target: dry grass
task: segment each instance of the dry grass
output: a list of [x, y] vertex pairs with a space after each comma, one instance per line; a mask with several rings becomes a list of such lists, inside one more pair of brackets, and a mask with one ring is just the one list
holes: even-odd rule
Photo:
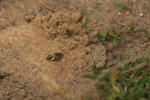
[[54, 12], [54, 10], [53, 9], [49, 7], [44, 3], [40, 0], [31, 0], [38, 5], [40, 7], [45, 9], [49, 12]]

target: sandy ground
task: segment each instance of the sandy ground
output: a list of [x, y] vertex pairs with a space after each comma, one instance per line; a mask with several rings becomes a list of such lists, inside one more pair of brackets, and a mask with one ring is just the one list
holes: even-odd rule
[[[150, 25], [149, 0], [144, 0], [133, 2], [126, 0], [122, 1], [130, 5], [130, 10], [124, 9], [120, 11], [118, 7], [114, 6], [114, 1], [110, 0], [103, 1], [101, 0], [85, 1], [87, 7], [89, 22], [88, 20], [88, 25], [90, 25], [94, 31], [90, 32], [88, 31], [81, 25], [80, 20], [82, 17], [81, 13], [82, 3], [80, 0], [43, 0], [44, 4], [45, 4], [54, 11], [50, 13], [40, 7], [36, 3], [31, 0], [0, 0], [0, 100], [84, 100], [83, 98], [87, 95], [92, 95], [93, 100], [101, 100], [94, 86], [95, 82], [89, 79], [86, 79], [80, 76], [91, 72], [90, 66], [94, 61], [97, 66], [104, 66], [108, 67], [121, 66], [126, 62], [133, 61], [138, 58], [144, 56], [148, 53], [150, 49], [149, 45], [143, 47], [144, 43], [149, 43], [150, 37], [149, 29]], [[133, 24], [137, 29], [141, 28], [147, 30], [146, 32], [139, 32], [132, 36], [125, 34], [122, 35], [126, 38], [120, 42], [118, 46], [114, 46], [111, 42], [104, 45], [98, 41], [95, 36], [95, 32], [102, 32], [106, 29], [116, 28], [118, 30], [127, 29]], [[49, 61], [45, 58], [50, 54], [54, 54], [55, 53], [62, 53], [63, 57], [58, 61]], [[121, 61], [120, 58], [121, 54], [127, 58], [125, 61]]]

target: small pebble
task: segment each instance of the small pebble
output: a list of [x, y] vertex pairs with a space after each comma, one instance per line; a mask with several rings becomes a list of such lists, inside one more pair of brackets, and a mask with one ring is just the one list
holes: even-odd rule
[[35, 72], [37, 70], [34, 69], [31, 71]]
[[121, 15], [123, 13], [119, 12], [118, 11], [118, 15]]
[[143, 13], [138, 14], [142, 17], [143, 15]]

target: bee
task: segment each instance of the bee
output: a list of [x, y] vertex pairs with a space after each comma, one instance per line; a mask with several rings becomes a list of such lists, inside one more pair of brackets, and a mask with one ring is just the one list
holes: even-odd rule
[[47, 60], [52, 61], [58, 61], [62, 59], [63, 55], [64, 54], [59, 53], [55, 53], [53, 54], [49, 54], [46, 58]]

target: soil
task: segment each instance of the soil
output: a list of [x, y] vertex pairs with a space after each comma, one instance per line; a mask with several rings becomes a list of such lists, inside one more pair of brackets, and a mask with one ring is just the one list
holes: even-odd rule
[[[33, 0], [0, 0], [0, 100], [84, 100], [85, 95], [92, 95], [93, 100], [101, 100], [98, 92], [95, 87], [95, 82], [89, 79], [83, 78], [82, 75], [92, 72], [90, 66], [95, 63], [98, 67], [103, 66], [110, 67], [121, 66], [127, 62], [131, 62], [140, 57], [146, 56], [150, 49], [149, 45], [144, 46], [145, 43], [149, 43], [150, 39], [150, 12], [149, 14], [150, 6], [150, 0], [143, 0], [132, 2], [136, 0], [120, 0], [131, 7], [131, 8], [119, 10], [119, 7], [115, 6], [114, 0], [106, 0], [102, 1], [98, 0], [51, 0], [41, 0], [51, 10], [47, 10]], [[136, 29], [143, 29], [147, 31], [138, 32], [133, 35], [122, 33], [125, 39], [119, 42], [119, 45], [115, 46], [110, 42], [106, 44], [102, 44], [96, 37], [96, 32], [103, 33], [107, 29], [125, 30], [129, 28], [134, 25]], [[87, 24], [91, 27], [93, 31], [91, 31], [84, 27], [81, 22], [83, 18], [82, 11], [83, 2], [86, 3], [88, 20]], [[56, 61], [47, 60], [47, 55], [59, 53], [63, 54], [63, 56], [60, 60]], [[120, 58], [122, 56], [127, 59], [122, 61]]]

